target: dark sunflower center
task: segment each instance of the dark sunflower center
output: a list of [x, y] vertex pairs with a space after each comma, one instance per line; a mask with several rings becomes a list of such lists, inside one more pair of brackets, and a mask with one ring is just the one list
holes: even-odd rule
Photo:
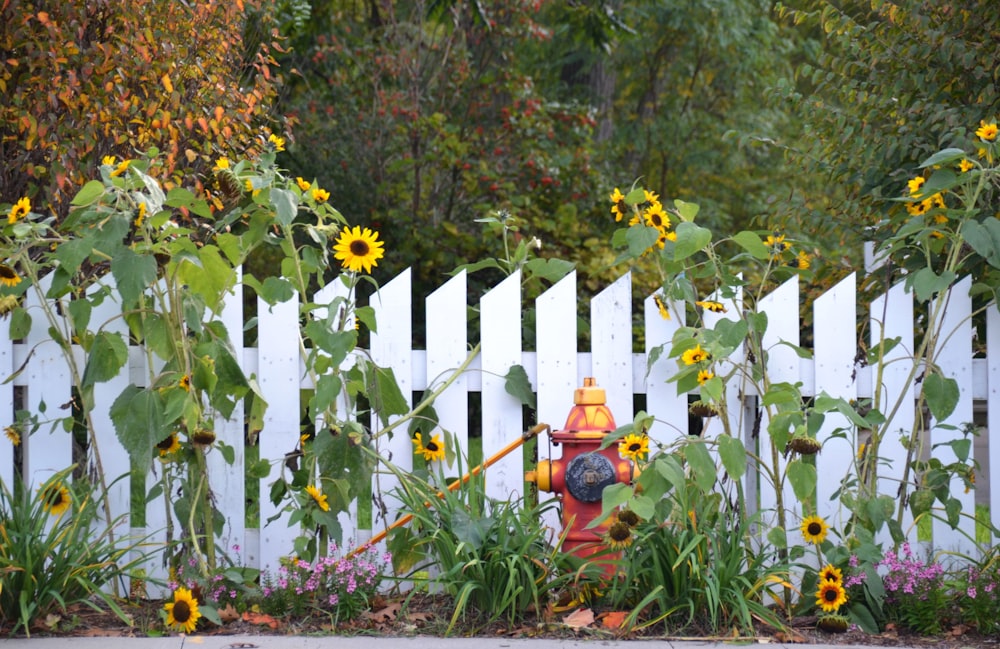
[[615, 524], [609, 530], [609, 534], [610, 538], [617, 542], [620, 542], [628, 539], [631, 533], [627, 525], [619, 525]]
[[425, 447], [428, 451], [435, 452], [437, 451], [439, 447], [438, 446], [435, 442], [431, 441], [430, 440]]
[[349, 248], [352, 254], [356, 256], [367, 256], [370, 252], [370, 246], [365, 240], [356, 239], [350, 243]]
[[173, 443], [173, 436], [169, 436], [165, 439], [157, 444], [157, 448], [162, 450], [166, 450], [172, 447]]
[[0, 278], [5, 279], [13, 279], [17, 277], [17, 276], [14, 270], [8, 266], [0, 265]]
[[654, 227], [663, 227], [663, 222], [662, 218], [658, 215], [653, 215], [651, 218], [651, 222]]
[[812, 522], [808, 525], [807, 529], [810, 535], [817, 536], [822, 533], [822, 526], [818, 523]]
[[623, 215], [627, 212], [627, 205], [624, 200], [617, 201], [616, 207], [619, 213]]
[[829, 588], [824, 591], [824, 597], [825, 601], [830, 602], [834, 602], [838, 599], [838, 594], [836, 590], [831, 588]]
[[182, 623], [188, 621], [191, 615], [191, 609], [189, 605], [186, 601], [179, 601], [174, 604], [173, 611], [174, 618], [177, 622]]
[[628, 451], [635, 453], [640, 451], [642, 447], [641, 443], [636, 442], [632, 442], [628, 447]]

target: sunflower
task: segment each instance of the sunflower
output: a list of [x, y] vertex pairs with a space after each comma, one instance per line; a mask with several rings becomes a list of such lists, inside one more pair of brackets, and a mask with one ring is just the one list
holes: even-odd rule
[[711, 358], [710, 354], [702, 349], [699, 344], [694, 347], [683, 352], [682, 357], [682, 361], [687, 365], [694, 365], [703, 361], [708, 360]]
[[412, 440], [413, 444], [416, 445], [416, 452], [422, 455], [425, 461], [429, 462], [437, 460], [443, 460], [445, 457], [445, 448], [438, 434], [433, 434], [425, 444], [422, 439], [422, 435], [418, 431]]
[[28, 215], [31, 209], [31, 203], [29, 197], [22, 197], [12, 206], [8, 216], [8, 223], [13, 224], [22, 218]]
[[5, 264], [0, 264], [0, 284], [9, 287], [17, 286], [22, 280], [21, 278], [13, 268]]
[[191, 437], [191, 441], [198, 445], [205, 446], [209, 446], [214, 443], [217, 437], [213, 430], [204, 428], [198, 428]]
[[980, 127], [975, 132], [976, 135], [983, 140], [992, 141], [996, 139], [998, 134], [998, 126], [996, 122], [987, 123], [985, 120], [981, 120]]
[[320, 509], [325, 512], [329, 511], [330, 507], [328, 503], [328, 499], [326, 495], [321, 493], [317, 487], [313, 485], [308, 485], [305, 490], [312, 498]]
[[622, 509], [617, 512], [617, 520], [628, 525], [631, 529], [637, 526], [641, 520], [639, 516], [632, 509]]
[[321, 188], [316, 188], [311, 190], [311, 195], [313, 199], [316, 203], [324, 203], [329, 199], [330, 195], [328, 191]]
[[194, 632], [198, 621], [202, 616], [198, 608], [198, 602], [189, 589], [181, 587], [176, 590], [173, 595], [173, 602], [168, 602], [164, 606], [167, 616], [166, 624], [171, 627], [175, 627], [179, 630], [188, 633]]
[[842, 571], [831, 564], [827, 564], [818, 574], [818, 578], [820, 582], [831, 581], [838, 583], [842, 583]]
[[791, 243], [785, 240], [785, 234], [774, 234], [766, 237], [765, 245], [777, 252], [781, 252], [788, 249], [791, 245]]
[[179, 451], [181, 447], [177, 433], [172, 433], [167, 437], [156, 445], [159, 450], [160, 457], [168, 456]]
[[649, 451], [649, 440], [647, 435], [643, 434], [636, 434], [632, 433], [625, 436], [618, 444], [618, 451], [621, 457], [634, 461], [638, 461], [643, 456], [647, 455]]
[[973, 162], [967, 159], [960, 160], [959, 166], [960, 172], [964, 173], [969, 171], [975, 166]]
[[53, 516], [60, 516], [69, 509], [70, 503], [70, 495], [68, 490], [65, 485], [59, 483], [45, 486], [40, 491], [40, 498], [43, 503], [43, 509]]
[[276, 152], [283, 152], [285, 149], [285, 139], [276, 135], [272, 133], [268, 138], [268, 142], [274, 146]]
[[115, 166], [117, 159], [115, 155], [107, 155], [102, 158], [102, 166]]
[[669, 312], [666, 305], [664, 301], [659, 294], [653, 295], [653, 297], [661, 318], [667, 320], [671, 319]]
[[116, 177], [120, 176], [126, 172], [131, 162], [130, 160], [125, 160], [118, 164], [118, 165], [110, 174], [111, 177]]
[[704, 385], [708, 381], [715, 377], [714, 373], [708, 370], [700, 370], [697, 376], [697, 380], [699, 385]]
[[230, 161], [225, 157], [221, 157], [217, 159], [215, 167], [214, 166], [213, 171], [218, 171], [228, 169], [230, 169]]
[[311, 182], [307, 181], [301, 177], [296, 177], [296, 182], [300, 190], [304, 192], [309, 190], [311, 187]]
[[4, 433], [13, 446], [19, 446], [21, 442], [21, 438], [20, 433], [13, 427], [9, 426], [4, 428]]
[[615, 215], [615, 221], [620, 222], [627, 212], [629, 208], [625, 202], [625, 197], [621, 194], [620, 189], [616, 187], [610, 197], [612, 204], [611, 212]]
[[645, 216], [646, 224], [649, 226], [664, 230], [670, 226], [670, 221], [669, 217], [664, 211], [661, 204], [655, 203], [646, 210]]
[[845, 590], [841, 584], [837, 582], [827, 580], [821, 582], [816, 594], [816, 604], [826, 612], [834, 612], [847, 602], [847, 595]]
[[631, 545], [633, 541], [633, 537], [630, 526], [626, 523], [622, 521], [617, 521], [610, 526], [603, 539], [604, 543], [612, 550], [616, 551], [624, 549]]
[[141, 227], [144, 221], [146, 214], [147, 210], [147, 206], [145, 202], [140, 202], [138, 206], [137, 216], [134, 222], [135, 227], [137, 228]]
[[819, 516], [813, 515], [803, 519], [800, 530], [805, 541], [811, 543], [818, 545], [822, 543], [826, 538], [828, 529], [827, 523]]
[[178, 386], [186, 392], [190, 392], [191, 379], [189, 375], [183, 375], [179, 380]]
[[926, 180], [923, 176], [918, 176], [908, 180], [907, 183], [909, 194], [911, 196], [918, 196], [920, 193], [920, 188], [925, 184]]
[[798, 268], [804, 270], [810, 268], [812, 256], [805, 251], [799, 251], [796, 258], [794, 265]]
[[333, 249], [336, 253], [335, 258], [342, 261], [342, 267], [354, 272], [359, 272], [363, 269], [370, 274], [372, 266], [377, 266], [377, 260], [384, 256], [383, 242], [377, 241], [378, 233], [366, 228], [362, 230], [360, 226], [356, 226], [352, 229], [346, 227], [341, 233]]
[[707, 300], [705, 301], [696, 301], [695, 305], [700, 307], [708, 311], [719, 313], [719, 312], [724, 313], [727, 311], [726, 307], [720, 302]]

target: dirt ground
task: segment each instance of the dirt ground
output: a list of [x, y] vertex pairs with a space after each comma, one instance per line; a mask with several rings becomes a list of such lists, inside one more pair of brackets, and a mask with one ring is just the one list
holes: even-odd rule
[[[408, 601], [401, 599], [376, 599], [371, 609], [352, 622], [337, 624], [327, 616], [319, 614], [295, 619], [277, 619], [262, 614], [221, 611], [222, 626], [201, 621], [197, 633], [209, 635], [267, 635], [336, 634], [445, 635], [452, 613], [450, 599], [442, 596], [417, 595]], [[481, 625], [470, 619], [460, 620], [451, 634], [457, 636], [483, 636], [569, 638], [659, 638], [681, 640], [735, 640], [752, 641], [752, 638], [710, 637], [691, 632], [685, 636], [664, 635], [663, 628], [624, 632], [621, 621], [625, 613], [576, 608], [557, 612], [549, 611], [540, 619], [512, 627], [503, 622]], [[756, 633], [760, 642], [849, 645], [865, 645], [875, 647], [921, 647], [949, 649], [1000, 649], [1000, 638], [981, 636], [959, 625], [938, 636], [920, 636], [899, 632], [892, 628], [874, 636], [853, 628], [841, 633], [827, 633], [816, 629], [816, 620], [813, 616], [796, 619], [784, 632], [762, 627]], [[124, 607], [129, 623], [106, 611], [99, 612], [85, 606], [74, 606], [64, 615], [52, 616], [34, 626], [31, 636], [112, 636], [117, 637], [167, 635], [161, 616], [162, 602], [144, 601]], [[8, 635], [11, 629], [0, 629], [0, 636]]]

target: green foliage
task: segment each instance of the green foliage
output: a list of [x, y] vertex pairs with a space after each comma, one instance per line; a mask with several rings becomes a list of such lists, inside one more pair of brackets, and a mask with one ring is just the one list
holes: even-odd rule
[[[455, 607], [447, 632], [451, 633], [460, 617], [484, 625], [503, 618], [511, 627], [523, 620], [529, 610], [542, 611], [558, 590], [577, 578], [580, 561], [559, 551], [561, 540], [553, 546], [548, 539], [550, 532], [542, 522], [543, 514], [555, 506], [554, 500], [529, 507], [522, 501], [503, 501], [487, 498], [476, 481], [470, 481], [453, 492], [447, 489], [440, 492], [414, 476], [403, 483], [398, 493], [404, 504], [404, 511], [415, 518], [409, 527], [393, 530], [389, 544], [399, 571], [402, 566], [415, 566], [422, 560], [429, 560], [438, 570], [432, 580], [453, 598]], [[479, 512], [470, 504], [485, 502], [485, 511]]]
[[[715, 465], [704, 455], [705, 446], [699, 442], [685, 445], [675, 452], [654, 457], [644, 470], [639, 483], [658, 490], [654, 494], [655, 514], [636, 528], [634, 541], [630, 541], [621, 563], [623, 575], [610, 583], [609, 602], [615, 607], [633, 610], [629, 617], [634, 625], [641, 614], [645, 625], [663, 623], [670, 634], [691, 628], [705, 629], [712, 635], [738, 630], [741, 634], [753, 634], [756, 620], [763, 621], [779, 628], [782, 625], [766, 602], [770, 586], [785, 583], [787, 569], [777, 557], [775, 548], [769, 549], [755, 541], [753, 516], [735, 515], [715, 490]], [[643, 479], [647, 471], [653, 475], [652, 479]], [[655, 500], [655, 495], [665, 490], [663, 497]], [[691, 471], [684, 471], [685, 460]]]
[[[830, 216], [842, 229], [880, 240], [893, 230], [888, 227], [864, 234], [862, 229], [877, 224], [892, 207], [885, 201], [903, 193], [910, 170], [942, 148], [957, 146], [972, 134], [981, 119], [989, 120], [1000, 96], [990, 62], [996, 46], [991, 35], [998, 30], [998, 15], [980, 3], [930, 3], [919, 0], [853, 0], [837, 3], [826, 0], [792, 0], [781, 5], [778, 12], [815, 43], [798, 68], [796, 85], [777, 90], [792, 104], [797, 106], [809, 123], [809, 139], [800, 142], [799, 162], [806, 168], [819, 171], [847, 190], [849, 201]], [[995, 197], [989, 200], [988, 214], [996, 212]]]
[[145, 557], [138, 547], [115, 539], [115, 526], [103, 527], [99, 518], [98, 504], [87, 485], [69, 483], [71, 468], [55, 474], [32, 493], [30, 487], [20, 482], [13, 485], [13, 491], [0, 481], [0, 627], [9, 627], [12, 634], [22, 630], [30, 636], [35, 623], [51, 615], [65, 614], [69, 605], [84, 604], [100, 611], [102, 604], [127, 624], [131, 620], [105, 588], [113, 581], [127, 576]]

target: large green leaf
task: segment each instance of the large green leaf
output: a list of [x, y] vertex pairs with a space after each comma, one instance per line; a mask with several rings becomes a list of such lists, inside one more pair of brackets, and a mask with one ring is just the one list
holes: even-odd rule
[[524, 368], [520, 364], [516, 364], [511, 366], [505, 378], [505, 389], [507, 393], [516, 398], [523, 404], [535, 409], [536, 405], [536, 397], [533, 391], [527, 374]]
[[932, 373], [925, 376], [923, 384], [923, 393], [932, 415], [939, 422], [945, 420], [954, 410], [960, 397], [960, 393], [956, 379], [947, 378], [937, 373]]
[[117, 376], [128, 360], [128, 345], [121, 335], [113, 332], [102, 331], [96, 334], [88, 356], [82, 379], [82, 386], [87, 387], [97, 383], [108, 381]]
[[115, 255], [111, 262], [111, 270], [122, 298], [124, 308], [130, 308], [136, 304], [142, 292], [156, 280], [157, 274], [157, 268], [155, 260], [150, 256], [140, 255], [128, 248], [122, 247]]
[[164, 418], [164, 406], [159, 391], [155, 389], [145, 389], [132, 385], [125, 388], [111, 406], [110, 415], [120, 442], [135, 463], [148, 463], [151, 456], [154, 445], [165, 438], [171, 431], [171, 422]]
[[409, 410], [409, 404], [399, 387], [392, 369], [369, 365], [369, 379], [371, 383], [368, 397], [373, 409], [377, 414], [383, 426], [387, 425], [390, 416], [406, 414]]
[[960, 233], [964, 241], [993, 267], [1000, 268], [1000, 220], [993, 217], [988, 217], [981, 223], [974, 221], [967, 221], [961, 226]]
[[713, 488], [717, 477], [717, 468], [703, 441], [699, 440], [689, 440], [684, 449], [685, 456], [694, 474], [694, 481], [702, 491], [706, 492]]
[[741, 231], [732, 237], [733, 241], [749, 252], [754, 257], [758, 259], [767, 259], [770, 253], [768, 247], [764, 244], [759, 235], [750, 231]]
[[677, 239], [675, 243], [674, 256], [674, 261], [681, 261], [702, 250], [710, 244], [712, 236], [710, 230], [701, 227], [691, 222], [681, 222], [676, 229]]
[[718, 438], [719, 453], [723, 466], [730, 477], [735, 480], [739, 480], [745, 473], [747, 462], [747, 457], [745, 448], [742, 442], [738, 439], [726, 434], [722, 434]]
[[811, 502], [814, 498], [817, 481], [817, 474], [816, 467], [812, 464], [806, 462], [799, 458], [790, 461], [787, 467], [787, 475], [796, 497], [801, 502]]

